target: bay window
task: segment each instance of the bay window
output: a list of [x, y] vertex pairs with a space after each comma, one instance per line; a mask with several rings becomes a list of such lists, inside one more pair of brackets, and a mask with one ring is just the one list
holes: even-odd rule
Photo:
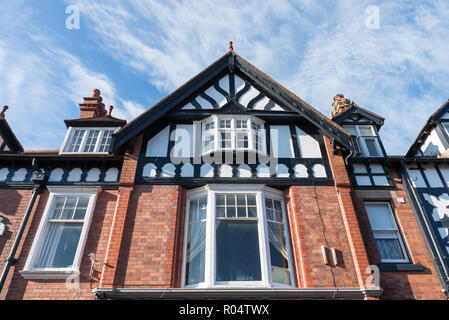
[[243, 287], [247, 286], [270, 287], [293, 286], [293, 279], [285, 211], [282, 192], [263, 186], [247, 186], [243, 187], [211, 185], [189, 191], [187, 203], [183, 273], [183, 287]]
[[26, 278], [63, 278], [78, 271], [82, 253], [85, 243], [93, 209], [94, 209], [98, 188], [90, 188], [47, 187], [51, 193], [40, 224], [28, 258], [24, 268], [20, 273]]
[[221, 115], [215, 115], [203, 121], [202, 126], [202, 152], [204, 153], [212, 151], [225, 150], [250, 150], [265, 153], [265, 144], [263, 128], [263, 121], [254, 117], [235, 115], [237, 116]]

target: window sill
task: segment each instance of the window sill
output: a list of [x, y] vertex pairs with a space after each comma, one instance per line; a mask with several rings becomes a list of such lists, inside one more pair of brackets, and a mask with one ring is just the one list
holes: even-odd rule
[[23, 278], [28, 279], [66, 279], [74, 275], [79, 274], [80, 273], [76, 270], [69, 270], [65, 269], [67, 270], [50, 270], [46, 271], [42, 270], [23, 270], [19, 271]]
[[379, 263], [378, 266], [380, 271], [424, 271], [425, 269], [423, 265], [419, 263], [415, 264], [405, 263]]

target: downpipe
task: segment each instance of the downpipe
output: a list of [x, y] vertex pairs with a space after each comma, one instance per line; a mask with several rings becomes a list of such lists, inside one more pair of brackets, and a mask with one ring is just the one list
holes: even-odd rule
[[37, 160], [33, 158], [32, 165], [35, 171], [33, 171], [32, 180], [34, 185], [31, 198], [21, 223], [12, 247], [10, 253], [6, 259], [6, 263], [3, 268], [0, 280], [0, 293], [1, 293], [11, 266], [17, 262], [17, 259], [15, 259], [15, 255], [22, 238], [23, 233], [26, 227], [33, 208], [38, 194], [42, 193], [45, 189], [45, 186], [47, 181], [47, 177], [41, 169], [37, 167]]

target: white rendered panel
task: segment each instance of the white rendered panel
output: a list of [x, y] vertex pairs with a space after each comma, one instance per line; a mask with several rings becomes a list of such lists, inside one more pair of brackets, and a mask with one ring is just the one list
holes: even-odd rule
[[181, 168], [180, 176], [183, 177], [193, 177], [194, 175], [194, 168], [192, 164], [188, 163], [185, 163]]
[[293, 158], [294, 153], [292, 140], [289, 125], [278, 125], [276, 126], [270, 126], [270, 135], [271, 145], [273, 152], [273, 156], [277, 158]]
[[200, 169], [200, 176], [203, 177], [213, 177], [214, 173], [213, 172], [213, 167], [209, 164], [203, 164]]
[[241, 164], [238, 168], [238, 177], [243, 178], [243, 177], [247, 178], [251, 177], [251, 170], [249, 166], [245, 164]]
[[312, 169], [313, 169], [314, 178], [315, 177], [320, 178], [324, 178], [326, 177], [326, 173], [325, 168], [322, 164], [315, 164]]
[[24, 181], [25, 177], [26, 173], [27, 175], [27, 170], [24, 168], [19, 168], [21, 169], [16, 170], [13, 175], [11, 180], [14, 181]]
[[179, 123], [176, 127], [174, 136], [175, 140], [173, 149], [173, 153], [175, 157], [193, 157], [195, 148], [194, 143], [195, 142], [193, 125], [183, 125], [185, 124], [179, 125]]
[[9, 173], [9, 172], [8, 168], [1, 168], [0, 171], [0, 181], [6, 180], [7, 176]]
[[300, 152], [302, 158], [322, 158], [319, 142], [299, 128], [297, 126], [296, 128], [297, 138], [299, 146]]
[[263, 98], [254, 104], [253, 109], [258, 110], [264, 110], [264, 107], [268, 104], [269, 100], [269, 98], [265, 97]]
[[233, 173], [232, 172], [232, 167], [228, 165], [222, 165], [219, 167], [219, 171], [218, 173], [220, 177], [232, 177]]
[[289, 171], [287, 166], [283, 164], [278, 164], [276, 167], [276, 176], [282, 178], [288, 178], [290, 176]]
[[296, 164], [294, 168], [295, 172], [295, 177], [306, 178], [308, 177], [307, 167], [305, 165], [301, 164]]
[[260, 93], [258, 90], [253, 87], [251, 87], [247, 92], [240, 97], [239, 102], [241, 104], [245, 107], [247, 107], [249, 102], [254, 98]]
[[426, 186], [426, 184], [424, 180], [420, 171], [421, 170], [415, 169], [411, 169], [407, 168], [407, 172], [409, 176], [412, 183], [413, 187], [418, 188], [425, 188]]
[[156, 171], [157, 167], [152, 163], [148, 163], [144, 166], [142, 176], [145, 177], [155, 177], [157, 173]]
[[431, 188], [438, 188], [443, 187], [442, 181], [441, 180], [434, 166], [430, 165], [424, 165], [423, 168], [424, 173]]
[[440, 164], [439, 169], [442, 175], [447, 186], [449, 187], [449, 166], [445, 165], [441, 165]]
[[167, 127], [157, 134], [152, 138], [148, 141], [146, 153], [147, 158], [148, 157], [165, 157], [167, 156], [167, 152], [169, 140], [169, 126], [167, 126]]
[[445, 149], [441, 142], [435, 129], [433, 129], [431, 133], [427, 138], [425, 142], [421, 147], [420, 150], [422, 151], [424, 156], [435, 156], [441, 153], [445, 152]]

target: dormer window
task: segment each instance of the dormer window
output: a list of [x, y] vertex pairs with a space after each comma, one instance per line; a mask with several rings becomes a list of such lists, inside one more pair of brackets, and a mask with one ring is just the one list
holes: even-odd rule
[[362, 151], [361, 157], [383, 157], [384, 155], [383, 151], [380, 145], [380, 141], [376, 131], [373, 126], [367, 125], [357, 125], [353, 126], [344, 126], [344, 128], [350, 132], [358, 137], [359, 145]]
[[246, 116], [227, 116], [220, 115], [216, 116], [213, 116], [203, 121], [202, 127], [203, 139], [202, 147], [203, 153], [221, 150], [250, 150], [265, 153], [265, 147], [263, 129], [263, 121], [254, 117]]
[[112, 139], [112, 134], [119, 128], [87, 128], [69, 127], [63, 146], [61, 153], [65, 154], [68, 153], [108, 153], [109, 146]]

